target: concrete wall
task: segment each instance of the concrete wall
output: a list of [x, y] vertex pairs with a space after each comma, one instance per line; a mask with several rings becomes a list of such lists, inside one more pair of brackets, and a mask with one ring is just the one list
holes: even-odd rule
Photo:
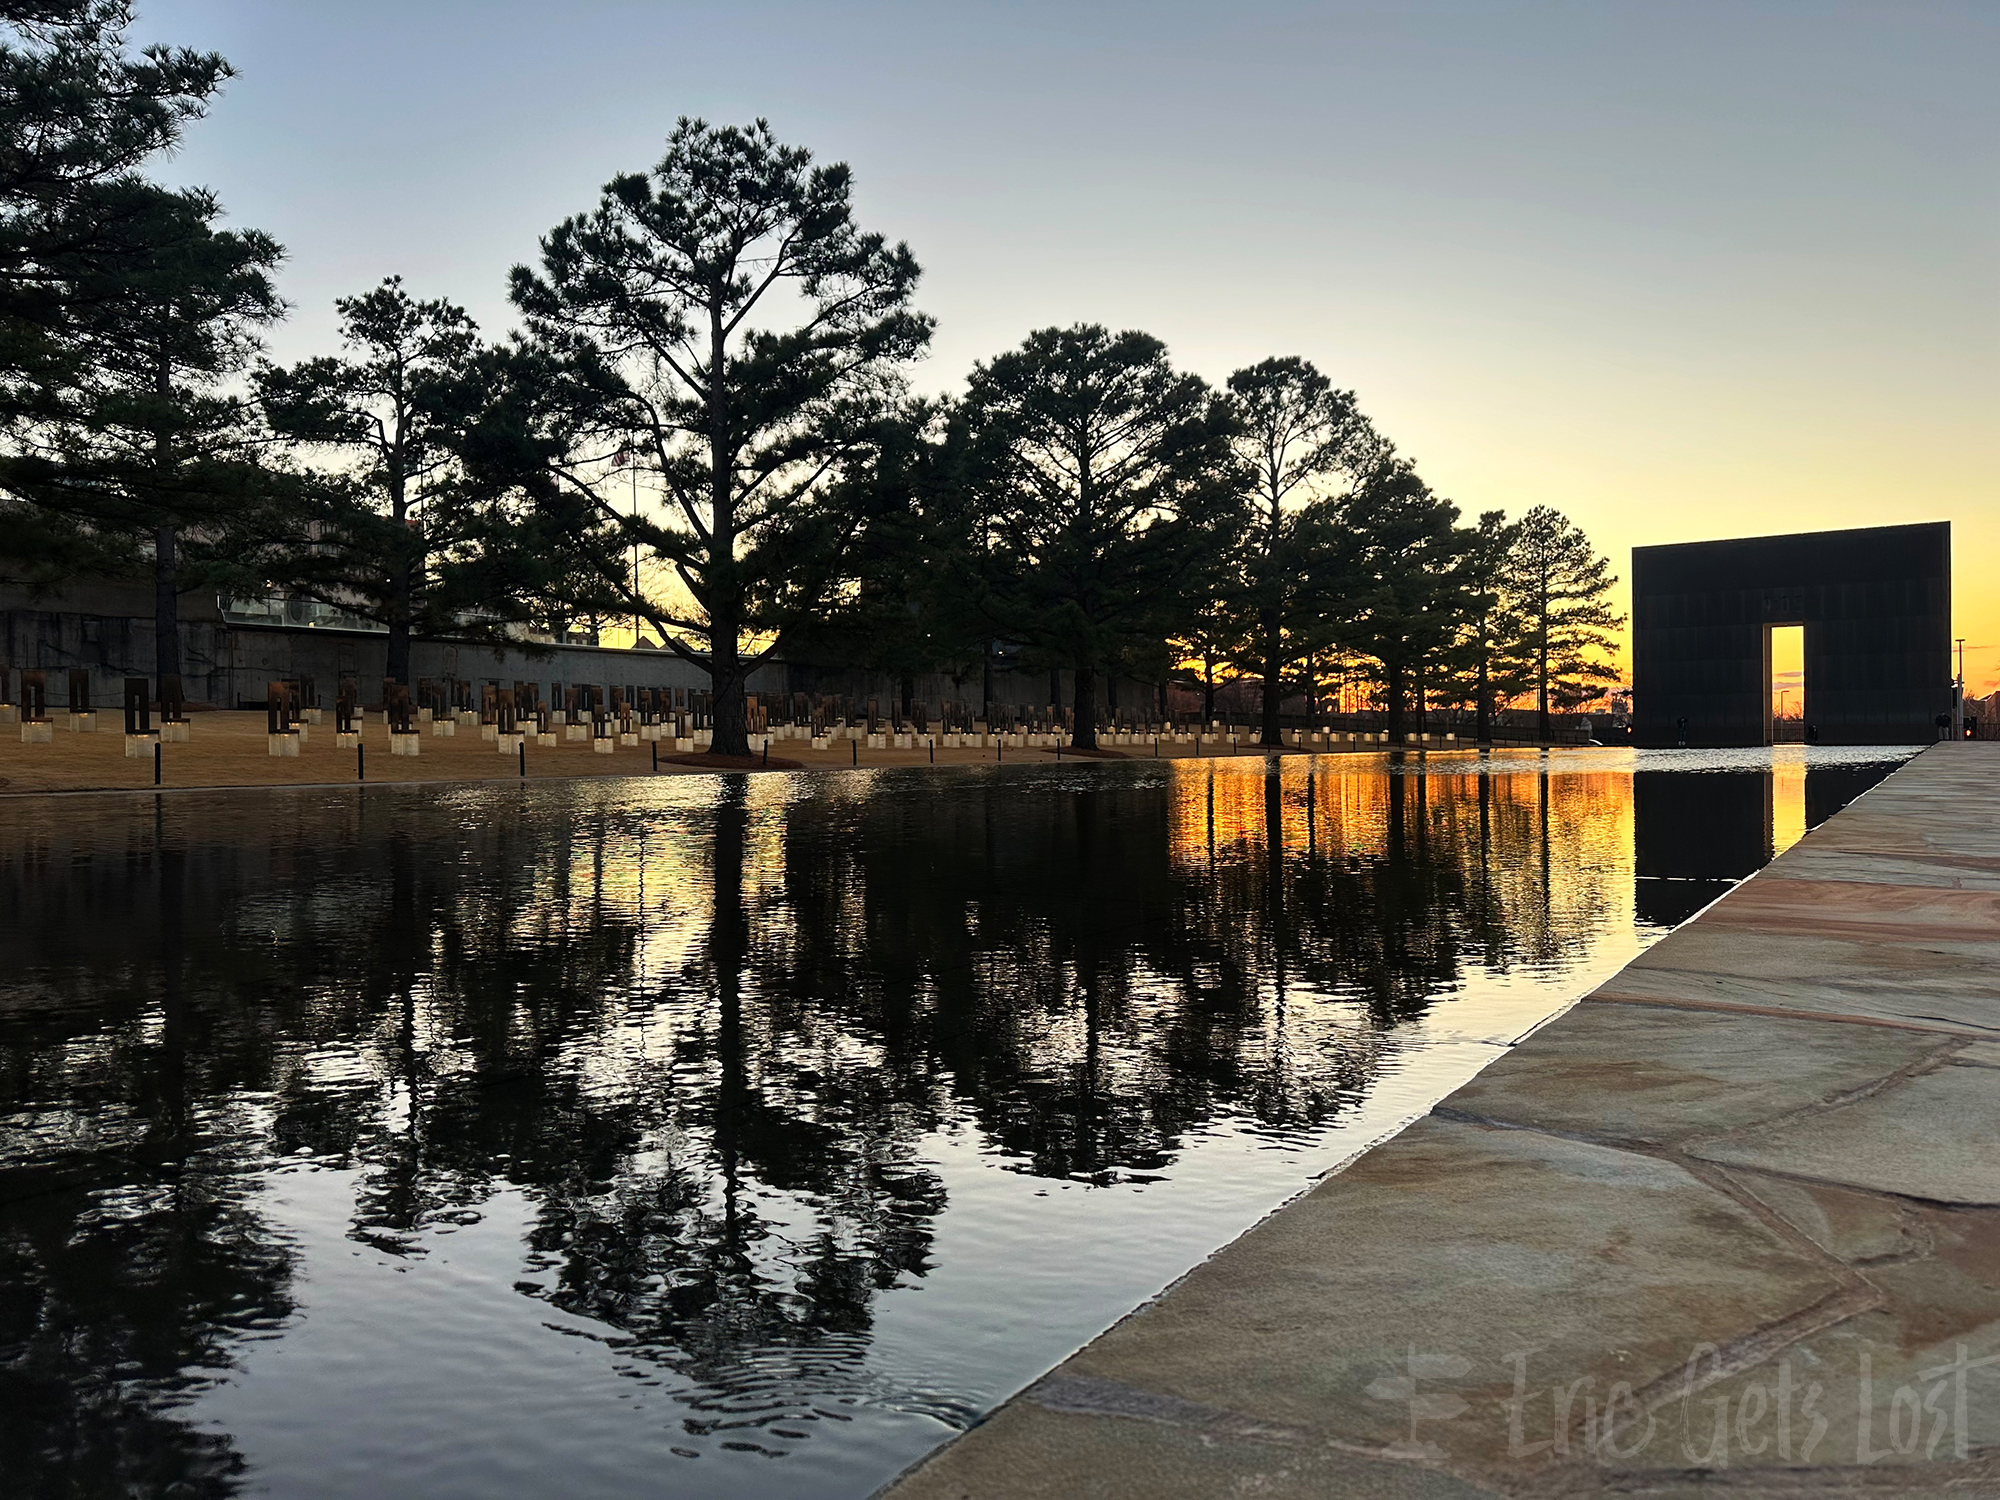
[[1634, 731], [1639, 745], [1674, 745], [1680, 737], [1677, 721], [1685, 717], [1689, 745], [1762, 745], [1769, 737], [1769, 631], [1777, 626], [1805, 626], [1805, 720], [1826, 744], [1921, 743], [1935, 738], [1934, 715], [1950, 709], [1949, 523], [1924, 524], [1642, 548], [1633, 551]]
[[[309, 677], [322, 703], [330, 705], [340, 677], [356, 676], [365, 706], [379, 706], [388, 639], [382, 632], [230, 623], [220, 614], [213, 595], [189, 594], [181, 600], [182, 685], [188, 702], [222, 708], [263, 703], [272, 679]], [[46, 670], [50, 705], [67, 706], [67, 671], [78, 666], [90, 670], [92, 701], [102, 709], [120, 705], [126, 676], [153, 677], [155, 658], [151, 594], [141, 587], [94, 583], [39, 598], [0, 588], [0, 667]], [[512, 684], [515, 680], [542, 684], [544, 695], [557, 683], [707, 689], [706, 673], [668, 652], [567, 645], [529, 649], [421, 639], [412, 644], [412, 677]], [[836, 663], [790, 663], [773, 660], [752, 673], [748, 690], [761, 695], [844, 694], [859, 707], [874, 697], [885, 715], [900, 708], [902, 682], [894, 676]], [[947, 674], [920, 674], [912, 681], [913, 696], [935, 707], [948, 700], [969, 703], [983, 712], [989, 686], [993, 704], [1039, 709], [1049, 703], [1050, 673], [999, 669], [954, 679]], [[1114, 687], [1121, 711], [1149, 713], [1157, 700], [1151, 685], [1121, 679]], [[1071, 706], [1073, 673], [1060, 673], [1061, 706]], [[1100, 684], [1099, 702], [1106, 705], [1114, 688]]]
[[[330, 705], [341, 675], [357, 676], [364, 704], [378, 705], [386, 665], [387, 635], [376, 632], [225, 623], [212, 596], [189, 595], [182, 600], [183, 687], [188, 702], [222, 708], [263, 703], [271, 679], [310, 676], [323, 703]], [[125, 676], [153, 676], [155, 659], [151, 596], [137, 589], [98, 585], [70, 588], [59, 595], [31, 598], [18, 591], [0, 591], [0, 666], [49, 672], [49, 701], [55, 708], [67, 705], [67, 671], [80, 666], [91, 671], [92, 699], [101, 709], [120, 705]], [[445, 641], [417, 641], [412, 646], [413, 677], [512, 682], [562, 683], [706, 689], [706, 674], [670, 653], [578, 646], [551, 646], [538, 651]], [[787, 691], [785, 667], [773, 663], [752, 674], [750, 692], [777, 693]]]

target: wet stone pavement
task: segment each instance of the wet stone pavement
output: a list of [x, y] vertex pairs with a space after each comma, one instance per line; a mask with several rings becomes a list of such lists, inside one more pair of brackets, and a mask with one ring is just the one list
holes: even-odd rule
[[1926, 752], [1439, 1103], [1427, 1116], [1257, 1226], [884, 1492], [893, 1500], [1281, 1497], [2000, 1495], [2000, 745], [1943, 745]]

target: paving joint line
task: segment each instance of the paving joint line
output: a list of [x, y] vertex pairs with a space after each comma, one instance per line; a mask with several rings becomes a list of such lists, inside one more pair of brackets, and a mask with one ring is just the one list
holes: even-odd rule
[[[1854, 1013], [1811, 1011], [1781, 1007], [1751, 1005], [1739, 1002], [1657, 998], [1592, 992], [1580, 1002], [1639, 1006], [1695, 1012], [1715, 1012], [1830, 1024], [1867, 1026], [1957, 1037], [1971, 1042], [2000, 1038], [2000, 1026], [1989, 1028], [1933, 1017], [1899, 1019], [1867, 1016]], [[1918, 1024], [1922, 1020], [1936, 1024]], [[1689, 971], [1667, 970], [1672, 973]]]

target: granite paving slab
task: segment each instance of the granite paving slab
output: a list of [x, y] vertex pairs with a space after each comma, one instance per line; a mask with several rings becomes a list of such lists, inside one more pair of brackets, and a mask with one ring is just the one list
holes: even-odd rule
[[1951, 951], [1951, 945], [1742, 928], [1709, 923], [1704, 917], [1662, 939], [1594, 992], [1592, 999], [1721, 1005], [1757, 1010], [1858, 1018], [1982, 1037], [2000, 1037], [2000, 962], [1976, 952]]
[[1939, 1466], [1935, 1489], [1908, 1488], [1891, 1492], [1990, 1496], [2000, 1492], [2000, 1403], [1991, 1396], [2000, 1376], [2000, 1217], [1982, 1214], [1930, 1223], [1938, 1254], [1871, 1272], [1870, 1280], [1883, 1294], [1883, 1305], [1800, 1339], [1771, 1360], [1734, 1374], [1656, 1410], [1650, 1448], [1716, 1470], [1818, 1469], [1830, 1484], [1843, 1477], [1850, 1486], [1869, 1472], [1908, 1487], [1912, 1469]]
[[[1065, 1370], [1392, 1453], [1414, 1446], [1474, 1464], [1504, 1440], [1504, 1410], [1519, 1359], [1552, 1372], [1640, 1389], [1678, 1371], [1692, 1342], [1731, 1343], [1829, 1302], [1851, 1286], [1833, 1264], [1677, 1164], [1541, 1134], [1424, 1119], [1347, 1170], [1338, 1192], [1314, 1191], [1239, 1240], [1228, 1258], [1199, 1266], [1163, 1300], [1117, 1326], [1070, 1361]], [[1392, 1383], [1408, 1377], [1412, 1352], [1456, 1369], [1450, 1389], [1473, 1409], [1457, 1420], [1419, 1423]], [[1468, 1299], [1487, 1310], [1475, 1323], [1462, 1315]], [[1330, 1242], [1344, 1247], [1337, 1259], [1319, 1253]]]
[[978, 1441], [950, 1445], [894, 1490], [900, 1500], [980, 1500], [1001, 1494], [1012, 1500], [1211, 1500], [1240, 1495], [1265, 1500], [1495, 1500], [1505, 1493], [1430, 1469], [1353, 1454], [1310, 1438], [1289, 1434], [1242, 1435], [1226, 1417], [1218, 1420], [1201, 1410], [1152, 1401], [1142, 1417], [1116, 1392], [1079, 1389], [1080, 1383], [1064, 1377], [1036, 1385], [977, 1429]]
[[2000, 1205], [2000, 1082], [1991, 1069], [1973, 1066], [1947, 1066], [1900, 1081], [1865, 1097], [1691, 1147], [1693, 1155], [1714, 1162], [1936, 1202], [1975, 1205]]
[[1970, 890], [1928, 885], [1900, 885], [1852, 881], [1798, 881], [1773, 868], [1741, 885], [1713, 909], [1709, 921], [1710, 930], [1771, 932], [1941, 947], [1954, 954], [2000, 959], [2000, 891]]
[[1869, 1264], [1928, 1253], [1933, 1244], [1921, 1218], [1921, 1206], [1863, 1191], [1820, 1183], [1762, 1176], [1751, 1172], [1730, 1172], [1728, 1179], [1829, 1253], [1850, 1264]]
[[2000, 891], [2000, 856], [1921, 851], [1888, 853], [1869, 849], [1799, 844], [1775, 861], [1769, 869], [1790, 879], [1872, 883], [1907, 886], [1933, 886], [1982, 891]]
[[1741, 1129], [1809, 1106], [1824, 1105], [1958, 1047], [1957, 1041], [1925, 1031], [1835, 1024], [1820, 1021], [1584, 1002], [1516, 1047], [1457, 1091], [1439, 1112], [1603, 1140], [1661, 1144]]

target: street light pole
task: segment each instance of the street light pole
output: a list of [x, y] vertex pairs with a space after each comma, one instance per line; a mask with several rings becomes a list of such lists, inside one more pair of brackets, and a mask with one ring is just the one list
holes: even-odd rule
[[1952, 715], [1954, 740], [1962, 740], [1964, 736], [1964, 719], [1963, 712], [1964, 690], [1964, 638], [1957, 638], [1956, 645], [1958, 658], [1956, 678], [1953, 685], [1953, 700]]

